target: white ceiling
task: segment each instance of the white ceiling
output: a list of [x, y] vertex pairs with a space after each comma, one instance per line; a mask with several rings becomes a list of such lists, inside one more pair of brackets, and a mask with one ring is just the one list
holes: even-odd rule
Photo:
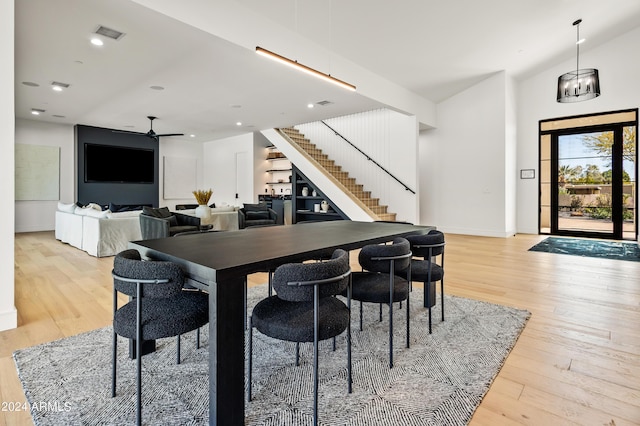
[[[148, 115], [158, 116], [153, 129], [158, 133], [183, 133], [197, 135], [184, 140], [207, 141], [250, 131], [312, 121], [380, 107], [378, 103], [357, 92], [352, 93], [273, 63], [248, 50], [127, 0], [16, 0], [15, 92], [17, 117], [60, 123], [79, 124], [143, 132], [149, 130]], [[575, 19], [582, 18], [581, 35], [588, 39], [581, 47], [582, 53], [640, 25], [640, 0], [404, 0], [395, 2], [380, 0], [318, 1], [289, 0], [238, 0], [234, 3], [273, 22], [274, 28], [282, 26], [349, 61], [436, 103], [502, 70], [522, 79], [559, 62], [575, 59]], [[106, 40], [104, 47], [93, 47], [88, 40], [100, 24], [126, 33], [120, 41]], [[53, 92], [49, 84], [54, 80], [72, 85], [62, 93]], [[32, 107], [47, 110], [43, 115], [34, 118], [30, 113]], [[308, 109], [305, 105], [327, 100], [332, 104]], [[35, 82], [39, 87], [25, 86], [22, 82]], [[164, 91], [152, 90], [150, 86], [164, 86]], [[585, 62], [584, 67], [598, 67]]]

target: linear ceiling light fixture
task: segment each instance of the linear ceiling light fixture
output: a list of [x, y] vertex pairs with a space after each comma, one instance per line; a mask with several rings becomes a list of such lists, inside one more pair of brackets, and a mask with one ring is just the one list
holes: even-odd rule
[[577, 57], [576, 58], [576, 70], [568, 72], [558, 77], [557, 94], [557, 102], [562, 103], [567, 103], [578, 102], [595, 98], [600, 95], [599, 73], [597, 69], [579, 69], [579, 46], [585, 39], [580, 39], [579, 32], [579, 25], [583, 20], [579, 19], [572, 23], [576, 28], [577, 35], [576, 42]]
[[311, 75], [332, 83], [351, 91], [356, 91], [356, 86], [336, 78], [328, 74], [323, 73], [305, 65], [298, 63], [298, 62], [257, 46], [256, 49], [256, 53], [264, 56], [299, 70]]

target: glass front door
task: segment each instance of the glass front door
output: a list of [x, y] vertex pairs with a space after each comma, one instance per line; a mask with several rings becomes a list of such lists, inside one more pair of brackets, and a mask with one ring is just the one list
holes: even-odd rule
[[552, 234], [584, 236], [621, 239], [635, 239], [635, 126], [608, 126], [597, 131], [555, 134], [554, 154], [557, 173], [556, 190], [552, 210], [556, 213], [551, 224]]

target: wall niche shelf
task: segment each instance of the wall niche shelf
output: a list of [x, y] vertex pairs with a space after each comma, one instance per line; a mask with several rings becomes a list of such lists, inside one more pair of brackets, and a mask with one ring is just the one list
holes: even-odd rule
[[292, 168], [290, 162], [286, 156], [277, 150], [275, 146], [272, 145], [267, 147], [269, 151], [267, 155], [266, 160], [271, 162], [272, 167], [265, 171], [270, 175], [265, 182], [265, 194], [273, 196], [280, 196], [289, 195], [291, 192]]
[[[299, 223], [307, 221], [317, 221], [340, 220], [349, 219], [346, 215], [335, 206], [331, 200], [318, 190], [314, 183], [311, 181], [293, 165], [292, 176], [293, 187], [292, 190], [292, 223]], [[314, 206], [321, 203], [324, 200], [328, 202], [329, 208], [328, 212], [318, 212], [314, 211]], [[302, 193], [305, 186], [308, 190], [309, 195], [303, 197]], [[311, 195], [314, 190], [316, 191], [316, 196]]]

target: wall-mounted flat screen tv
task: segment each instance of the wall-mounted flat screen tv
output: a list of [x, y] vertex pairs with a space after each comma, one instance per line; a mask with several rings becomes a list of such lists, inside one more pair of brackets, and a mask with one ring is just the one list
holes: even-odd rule
[[154, 153], [154, 149], [147, 149], [84, 143], [84, 180], [88, 183], [104, 182], [117, 183], [146, 183], [150, 184], [154, 183], [154, 174], [155, 168]]

